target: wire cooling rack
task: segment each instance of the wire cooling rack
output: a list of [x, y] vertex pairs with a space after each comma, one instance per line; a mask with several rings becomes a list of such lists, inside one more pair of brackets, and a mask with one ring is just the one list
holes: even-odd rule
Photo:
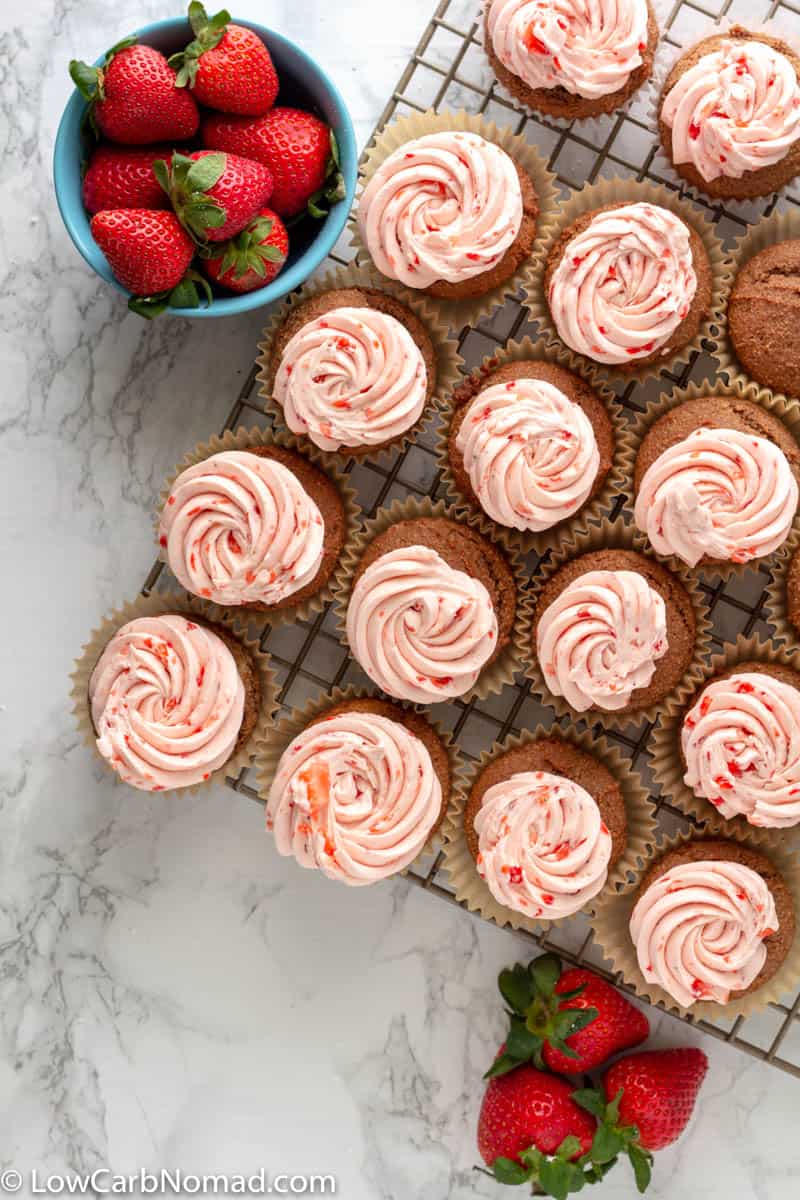
[[[611, 174], [671, 184], [649, 123], [647, 90], [622, 112], [575, 125], [526, 113], [498, 88], [481, 47], [481, 0], [441, 0], [380, 117], [378, 128], [396, 116], [432, 108], [463, 109], [483, 115], [535, 143], [548, 158], [562, 192]], [[271, 655], [281, 685], [280, 702], [286, 711], [338, 686], [370, 684], [338, 637], [330, 606], [312, 619], [273, 629], [265, 623], [260, 643]], [[436, 707], [436, 718], [453, 733], [465, 758], [474, 759], [494, 742], [528, 727], [568, 725], [532, 698], [528, 682], [520, 675], [513, 686], [484, 701], [454, 702]], [[349, 462], [347, 470], [366, 516], [396, 499], [412, 495], [444, 498], [436, 457], [436, 418], [409, 448], [379, 462]], [[749, 1019], [687, 1020], [706, 1032], [800, 1079], [800, 993]], [[751, 0], [679, 0], [671, 8], [656, 1], [664, 46], [676, 46], [697, 35], [708, 22], [720, 17], [752, 22], [775, 18], [784, 30], [800, 35], [800, 4]], [[701, 575], [701, 585], [713, 622], [715, 650], [742, 634], [770, 634], [764, 606], [769, 573], [755, 569], [725, 583], [712, 574]], [[510, 300], [491, 317], [459, 331], [459, 347], [470, 369], [509, 341], [537, 333], [521, 301]], [[687, 820], [662, 796], [651, 778], [647, 749], [654, 725], [644, 720], [622, 728], [591, 724], [596, 733], [605, 733], [643, 778], [657, 809], [660, 828], [668, 833], [687, 826]], [[587, 963], [611, 980], [585, 919], [578, 915], [531, 939], [574, 963]], [[633, 418], [655, 394], [715, 375], [715, 363], [707, 353], [697, 353], [678, 373], [663, 371], [661, 381], [619, 387], [618, 398]], [[775, 196], [730, 211], [720, 204], [700, 201], [716, 222], [719, 233], [727, 242], [777, 206]], [[253, 367], [222, 428], [270, 424], [259, 401]], [[407, 874], [408, 881], [455, 905], [440, 854]], [[251, 769], [227, 781], [235, 791], [259, 801]], [[156, 563], [142, 589], [147, 592], [155, 588], [165, 568]], [[345, 236], [330, 261], [341, 266], [350, 259]], [[800, 193], [789, 191], [777, 202], [780, 207], [800, 204]], [[540, 559], [533, 553], [527, 560], [532, 576], [539, 570]], [[620, 497], [611, 516], [623, 506]]]

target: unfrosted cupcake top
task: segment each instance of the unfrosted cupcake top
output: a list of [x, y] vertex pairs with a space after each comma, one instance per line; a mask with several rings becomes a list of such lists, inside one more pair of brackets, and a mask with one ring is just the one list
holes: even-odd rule
[[701, 428], [668, 448], [648, 467], [642, 479], [635, 502], [634, 519], [659, 554], [674, 554], [693, 567], [705, 557], [742, 564], [769, 554], [782, 545], [788, 535], [798, 504], [798, 487], [787, 458], [779, 447], [766, 438], [732, 429]]
[[800, 824], [800, 690], [770, 674], [748, 671], [710, 682], [682, 722], [681, 743], [686, 767], [685, 782], [696, 794], [712, 803], [726, 819], [742, 814], [753, 826], [784, 828]]
[[564, 697], [574, 710], [581, 712], [593, 707], [609, 711], [619, 710], [629, 703], [633, 691], [649, 684], [656, 670], [656, 663], [667, 651], [666, 607], [663, 599], [642, 575], [634, 571], [597, 570], [588, 572], [570, 583], [543, 612], [537, 626], [537, 656], [549, 690], [555, 695]]
[[779, 927], [774, 899], [764, 879], [755, 870], [736, 862], [712, 859], [678, 864], [656, 879], [638, 899], [631, 918], [630, 931], [640, 968], [647, 982], [659, 985], [685, 1009], [700, 1000], [726, 1004], [731, 993], [748, 989], [763, 968], [767, 956], [763, 939], [775, 933]]
[[182, 788], [207, 780], [212, 772], [225, 764], [233, 753], [243, 720], [245, 692], [232, 652], [215, 632], [181, 615], [170, 614], [154, 617], [138, 617], [122, 626], [109, 641], [92, 672], [89, 684], [89, 701], [99, 752], [125, 783], [146, 791]]
[[358, 217], [362, 235], [374, 262], [382, 274], [413, 288], [426, 288], [439, 281], [457, 284], [484, 273], [498, 263], [519, 235], [523, 217], [522, 191], [515, 163], [504, 150], [475, 133], [444, 130], [412, 140], [390, 154], [378, 168], [361, 196]]
[[373, 713], [350, 709], [309, 726], [294, 738], [281, 757], [267, 800], [267, 828], [273, 830], [279, 854], [294, 856], [302, 867], [320, 869], [328, 876], [352, 886], [368, 885], [403, 870], [419, 855], [439, 816], [443, 800], [440, 782], [425, 744], [401, 723]]
[[671, 130], [672, 158], [676, 164], [690, 163], [708, 183], [718, 177], [739, 178], [746, 172], [768, 168], [783, 159], [800, 135], [800, 85], [790, 59], [764, 41], [726, 40], [679, 75], [662, 104], [660, 117]]
[[362, 572], [352, 591], [346, 617], [347, 638], [354, 655], [366, 673], [390, 696], [420, 703], [434, 703], [461, 695], [472, 687], [497, 645], [498, 621], [489, 593], [481, 581], [451, 566], [436, 551], [422, 544], [383, 553]]
[[596, 212], [585, 229], [567, 243], [549, 281], [548, 302], [559, 336], [570, 348], [596, 361], [611, 365], [630, 363], [658, 352], [667, 343], [690, 310], [697, 288], [689, 228], [669, 210], [650, 203], [640, 202]]
[[488, 0], [488, 29], [494, 51], [502, 64], [533, 89], [561, 87], [571, 94], [594, 100], [625, 88], [630, 76], [642, 63], [648, 40], [648, 9], [645, 0], [533, 0]]
[[613, 842], [595, 800], [582, 786], [562, 776], [538, 771], [517, 773], [487, 789], [473, 823], [478, 837], [478, 870], [497, 902], [533, 918], [558, 919], [574, 914], [599, 893], [605, 885]]
[[590, 495], [601, 460], [592, 424], [580, 406], [568, 398], [560, 389], [543, 380], [523, 378], [487, 387], [468, 406], [455, 440], [473, 489], [484, 511], [500, 524], [520, 530], [542, 531], [575, 514]]
[[290, 469], [276, 460], [244, 451], [222, 451], [183, 471], [173, 484], [159, 522], [159, 541], [171, 570], [185, 589], [221, 605], [278, 604], [313, 581], [322, 563], [325, 526], [319, 508]]
[[428, 379], [424, 356], [407, 329], [395, 317], [368, 307], [340, 307], [306, 323], [293, 335], [283, 352], [274, 383], [274, 397], [281, 406], [290, 430], [308, 437], [323, 450], [334, 451], [344, 447], [366, 447], [379, 445], [400, 437], [418, 421], [426, 404]]

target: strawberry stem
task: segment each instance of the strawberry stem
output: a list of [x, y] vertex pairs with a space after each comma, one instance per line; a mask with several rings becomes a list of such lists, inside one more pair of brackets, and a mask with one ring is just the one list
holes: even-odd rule
[[609, 1168], [617, 1161], [619, 1154], [626, 1154], [631, 1164], [637, 1189], [641, 1193], [645, 1192], [650, 1183], [653, 1159], [652, 1153], [641, 1146], [637, 1126], [620, 1124], [619, 1111], [624, 1089], [620, 1088], [608, 1104], [599, 1090], [590, 1088], [573, 1091], [570, 1098], [593, 1115], [599, 1120], [589, 1152], [578, 1162], [583, 1165], [593, 1164]]
[[194, 40], [187, 45], [184, 50], [173, 55], [168, 60], [170, 65], [177, 71], [176, 86], [193, 88], [195, 84], [199, 61], [204, 52], [214, 48], [220, 43], [231, 20], [230, 13], [224, 9], [209, 18], [203, 5], [199, 0], [192, 0], [188, 8], [189, 21], [195, 36]]

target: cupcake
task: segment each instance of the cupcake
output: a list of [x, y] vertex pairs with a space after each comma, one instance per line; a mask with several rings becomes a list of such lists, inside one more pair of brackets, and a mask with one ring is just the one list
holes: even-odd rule
[[276, 611], [299, 604], [323, 590], [338, 562], [347, 533], [347, 520], [342, 498], [336, 484], [304, 457], [278, 445], [255, 445], [245, 450], [223, 450], [181, 471], [171, 486], [159, 520], [158, 537], [163, 557], [182, 586], [190, 592], [222, 606], [244, 606], [264, 611]]
[[768, 195], [792, 180], [800, 170], [800, 58], [784, 40], [737, 26], [705, 38], [680, 57], [666, 80], [659, 104], [659, 131], [664, 151], [681, 177], [711, 197], [742, 199]]
[[660, 416], [645, 434], [638, 451], [634, 470], [635, 522], [660, 555], [675, 555], [690, 566], [716, 564], [744, 564], [771, 554], [786, 541], [797, 509], [800, 472], [800, 448], [782, 420], [761, 406], [729, 392], [687, 400]]
[[578, 375], [556, 364], [540, 361], [516, 361], [505, 364], [488, 375], [475, 375], [455, 392], [447, 446], [448, 460], [453, 480], [462, 496], [500, 525], [529, 534], [552, 529], [578, 513], [601, 490], [611, 469], [615, 450], [614, 428], [605, 405], [595, 390]]
[[213, 772], [226, 765], [249, 740], [257, 722], [263, 698], [259, 671], [249, 651], [224, 627], [204, 621], [193, 613], [166, 613], [135, 618], [118, 628], [101, 652], [88, 681], [88, 700], [98, 753], [125, 783], [142, 790], [153, 792], [190, 787], [208, 780]]
[[779, 871], [765, 854], [732, 840], [695, 839], [667, 851], [648, 869], [639, 886], [630, 922], [630, 935], [645, 983], [659, 986], [685, 1010], [701, 1000], [723, 1005], [763, 986], [774, 976], [789, 953], [794, 937], [795, 918], [792, 894]]
[[797, 339], [798, 317], [800, 313], [800, 239], [790, 239], [767, 247], [752, 257], [737, 273], [728, 303], [727, 315], [729, 335], [737, 358], [747, 373], [761, 385], [776, 392], [794, 396], [800, 393], [800, 346]]
[[472, 688], [483, 670], [510, 644], [517, 608], [516, 584], [513, 571], [503, 553], [477, 531], [443, 516], [399, 520], [377, 536], [367, 546], [358, 565], [346, 612], [346, 634], [353, 655], [366, 674], [391, 697], [423, 704], [436, 703], [462, 695]]
[[544, 114], [569, 120], [612, 112], [622, 106], [651, 75], [659, 29], [649, 0], [602, 0], [592, 7], [579, 0], [487, 0], [485, 15], [485, 45], [490, 62], [498, 79], [521, 104]]
[[628, 715], [663, 700], [680, 683], [694, 657], [697, 631], [693, 601], [680, 579], [643, 554], [628, 549], [610, 548], [591, 551], [567, 561], [543, 584], [537, 598], [533, 626], [533, 662], [540, 674], [546, 694], [562, 698], [574, 712], [593, 710]]
[[510, 279], [529, 258], [537, 231], [539, 201], [533, 182], [525, 170], [501, 147], [470, 130], [444, 129], [407, 141], [383, 160], [364, 187], [357, 210], [361, 236], [376, 268], [386, 277], [441, 299], [464, 300], [483, 296]]
[[660, 363], [677, 353], [697, 337], [712, 302], [712, 269], [700, 234], [669, 209], [645, 201], [605, 206], [585, 212], [562, 231], [550, 250], [545, 267], [544, 291], [557, 334], [567, 346], [595, 362], [625, 370]]
[[326, 876], [352, 886], [369, 885], [401, 872], [417, 858], [441, 822], [450, 794], [451, 780], [448, 752], [433, 726], [422, 716], [380, 699], [347, 699], [324, 710], [287, 744], [281, 755], [267, 794], [266, 824], [282, 857], [294, 856], [303, 868], [321, 870]]

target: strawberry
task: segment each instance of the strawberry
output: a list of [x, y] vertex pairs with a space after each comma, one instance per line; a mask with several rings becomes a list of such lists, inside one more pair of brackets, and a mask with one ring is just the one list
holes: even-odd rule
[[289, 249], [289, 241], [287, 231], [280, 218], [270, 208], [263, 208], [258, 215], [236, 238], [215, 247], [213, 256], [202, 260], [203, 269], [211, 279], [231, 291], [242, 293], [258, 289], [272, 281], [282, 271]]
[[152, 169], [153, 162], [159, 158], [168, 161], [172, 151], [165, 147], [133, 148], [102, 144], [93, 151], [83, 182], [83, 199], [85, 207], [91, 214], [110, 209], [136, 208], [157, 209], [167, 208], [169, 203]]
[[258, 116], [267, 112], [274, 103], [279, 87], [278, 77], [268, 50], [258, 35], [248, 28], [232, 23], [228, 12], [224, 10], [209, 18], [202, 4], [193, 0], [188, 9], [189, 20], [196, 38], [183, 51], [171, 57], [169, 62], [177, 71], [177, 86], [192, 88], [197, 101], [211, 108], [225, 112]]
[[260, 164], [233, 154], [202, 150], [186, 155], [176, 152], [170, 164], [157, 163], [154, 169], [160, 184], [170, 197], [173, 209], [184, 226], [197, 241], [226, 242], [246, 227], [271, 197], [272, 179], [269, 170]]
[[331, 204], [345, 198], [345, 186], [339, 167], [339, 151], [333, 131], [313, 114], [286, 107], [273, 109], [264, 116], [253, 118], [207, 114], [202, 125], [203, 144], [207, 147], [239, 154], [262, 163], [272, 174], [275, 183], [270, 206], [284, 218], [295, 217], [306, 209], [313, 217], [325, 217]]
[[107, 258], [114, 276], [133, 294], [128, 306], [141, 315], [151, 317], [171, 304], [175, 307], [197, 307], [198, 299], [195, 282], [200, 281], [210, 298], [210, 289], [203, 278], [188, 269], [195, 252], [194, 244], [173, 213], [140, 209], [101, 211], [91, 219], [91, 233]]
[[607, 1098], [615, 1097], [621, 1092], [619, 1111], [621, 1120], [638, 1128], [639, 1144], [647, 1150], [659, 1150], [671, 1144], [680, 1136], [690, 1119], [697, 1095], [708, 1068], [707, 1056], [699, 1048], [687, 1047], [655, 1051], [649, 1051], [627, 1056], [616, 1063], [607, 1071], [603, 1079], [603, 1086]]
[[101, 69], [76, 60], [70, 61], [70, 74], [77, 88], [90, 104], [89, 117], [93, 127], [111, 141], [128, 145], [137, 145], [190, 138], [197, 132], [199, 121], [198, 107], [190, 93], [176, 86], [176, 75], [164, 56], [149, 46], [135, 44], [135, 39], [129, 37], [110, 50]]

